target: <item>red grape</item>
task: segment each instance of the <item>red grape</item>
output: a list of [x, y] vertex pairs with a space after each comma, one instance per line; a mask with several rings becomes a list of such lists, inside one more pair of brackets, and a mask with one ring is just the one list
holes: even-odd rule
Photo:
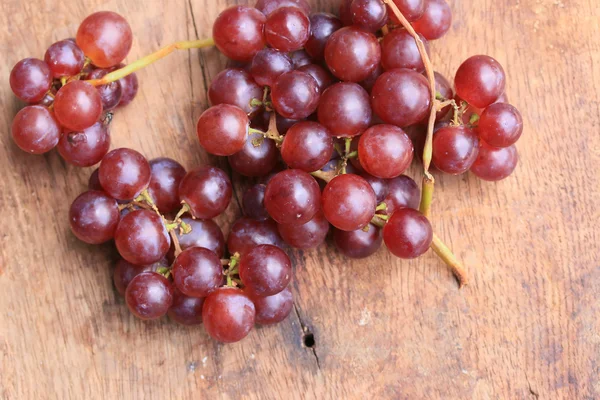
[[359, 175], [367, 181], [373, 190], [375, 194], [376, 198], [378, 204], [384, 201], [389, 192], [388, 180], [376, 177], [371, 175], [367, 173], [363, 173]]
[[[422, 17], [425, 11], [425, 5], [428, 0], [393, 0], [393, 1], [408, 21], [411, 22], [415, 21]], [[390, 16], [394, 22], [399, 23], [393, 12], [389, 12]]]
[[521, 114], [516, 108], [509, 104], [501, 103], [495, 103], [486, 108], [482, 114], [478, 124], [477, 131], [480, 138], [488, 144], [495, 147], [507, 147], [517, 142], [521, 135], [523, 130], [523, 122]]
[[99, 168], [96, 168], [92, 173], [89, 178], [88, 183], [88, 190], [92, 190], [105, 192], [101, 185], [99, 179]]
[[427, 252], [431, 244], [433, 237], [433, 232], [432, 227], [428, 219], [419, 212], [410, 208], [401, 208], [394, 212], [384, 226], [383, 231], [383, 239], [390, 252], [399, 258], [410, 259], [418, 257]]
[[175, 230], [181, 248], [184, 250], [194, 247], [201, 247], [213, 251], [219, 258], [223, 257], [225, 250], [225, 240], [222, 232], [219, 226], [212, 220], [195, 219], [183, 216], [182, 221], [188, 225], [191, 229], [190, 233], [180, 234], [179, 230]]
[[340, 19], [344, 26], [349, 26], [353, 25], [352, 12], [351, 14], [350, 5], [351, 7], [352, 0], [341, 0], [341, 3], [339, 7], [339, 11]]
[[222, 71], [212, 80], [208, 91], [208, 95], [211, 105], [227, 104], [238, 107], [248, 114], [254, 113], [259, 110], [259, 106], [251, 106], [250, 104], [253, 99], [262, 100], [263, 94], [263, 90], [261, 86], [255, 82], [250, 74], [242, 69], [230, 68]]
[[262, 325], [276, 324], [282, 321], [290, 314], [293, 307], [293, 299], [292, 292], [288, 286], [284, 290], [272, 296], [260, 297], [249, 294], [255, 306], [256, 312], [255, 323]]
[[281, 148], [281, 155], [285, 163], [291, 168], [300, 169], [306, 172], [317, 171], [327, 163], [333, 150], [333, 140], [329, 131], [319, 123], [308, 121], [303, 121], [292, 126], [288, 131], [284, 138]]
[[210, 219], [219, 215], [226, 209], [230, 202], [232, 197], [232, 186], [229, 177], [222, 170], [215, 167], [207, 166], [201, 166], [187, 173], [181, 182], [179, 188], [179, 192], [180, 200], [186, 203], [190, 208], [191, 213], [195, 218]]
[[450, 7], [445, 0], [425, 0], [425, 7], [424, 14], [419, 19], [415, 20], [412, 24], [415, 30], [422, 35], [428, 40], [433, 40], [438, 39], [445, 35], [451, 26], [452, 20], [452, 13]]
[[110, 147], [110, 137], [107, 124], [98, 121], [94, 125], [80, 132], [63, 133], [57, 147], [60, 154], [65, 160], [71, 164], [82, 167], [88, 167], [99, 163], [107, 153]]
[[226, 104], [219, 104], [208, 109], [202, 113], [197, 123], [197, 133], [200, 143], [204, 148], [209, 153], [221, 156], [228, 156], [238, 152], [243, 148], [247, 138], [249, 126], [249, 120], [247, 115], [243, 110], [238, 107]]
[[470, 170], [478, 177], [484, 180], [491, 181], [497, 181], [505, 178], [512, 174], [518, 163], [518, 154], [515, 145], [503, 148], [497, 148], [490, 146], [484, 142], [481, 142], [478, 156]]
[[10, 78], [10, 85], [13, 92], [17, 97], [26, 102], [31, 103], [35, 103], [42, 100], [51, 87], [52, 83], [52, 75], [49, 67], [44, 61], [33, 58], [27, 58], [18, 62], [11, 71]]
[[506, 78], [505, 73], [501, 65], [494, 58], [484, 55], [477, 55], [469, 58], [460, 65], [455, 77], [455, 85], [457, 95], [471, 105], [481, 109], [485, 108], [496, 101], [505, 92]]
[[149, 164], [145, 157], [135, 150], [124, 148], [120, 148], [111, 151], [103, 158], [99, 168], [99, 176], [100, 182], [105, 191], [113, 197], [119, 200], [131, 200], [138, 196], [143, 190], [147, 188], [151, 178], [151, 169]]
[[342, 23], [337, 17], [331, 14], [320, 12], [322, 13], [315, 13], [310, 16], [310, 21], [311, 27], [309, 39], [305, 44], [305, 50], [314, 60], [323, 60], [326, 42], [332, 33], [342, 28]]
[[104, 193], [99, 191], [87, 191], [78, 196], [71, 205], [69, 213], [70, 226], [73, 233], [81, 240], [89, 244], [100, 244], [112, 239], [119, 222], [119, 209], [116, 201]]
[[174, 288], [173, 293], [173, 302], [167, 313], [170, 319], [180, 324], [189, 326], [202, 324], [202, 310], [204, 302], [204, 298], [189, 297], [180, 292], [178, 289]]
[[375, 253], [381, 246], [382, 242], [382, 234], [381, 229], [369, 223], [367, 230], [363, 229], [359, 229], [352, 231], [346, 231], [335, 229], [333, 235], [333, 240], [336, 247], [344, 256], [351, 258], [360, 259], [368, 257]]
[[318, 108], [318, 117], [321, 124], [328, 128], [332, 135], [338, 137], [350, 137], [355, 136], [361, 133], [370, 125], [372, 114], [368, 93], [359, 85], [355, 83], [345, 82], [334, 84], [325, 91], [321, 97], [321, 101]]
[[228, 287], [221, 287], [210, 294], [205, 300], [202, 311], [203, 323], [208, 334], [215, 340], [226, 343], [231, 343], [239, 341], [246, 337], [254, 325], [255, 319], [255, 307], [248, 295], [238, 288]]
[[[269, 48], [265, 48], [256, 53], [252, 60], [250, 72], [257, 84], [264, 86], [273, 86], [277, 78], [282, 74], [293, 70], [293, 64], [290, 57], [284, 52]], [[260, 99], [260, 96], [254, 96], [259, 99]]]
[[[106, 111], [111, 110], [118, 106], [120, 103], [122, 95], [122, 89], [119, 81], [110, 82], [110, 83], [98, 86], [96, 88], [99, 93], [101, 97], [103, 110]], [[100, 79], [111, 71], [107, 69], [95, 69], [88, 74], [87, 77], [88, 80], [95, 79]]]
[[304, 119], [314, 112], [319, 104], [319, 89], [317, 81], [310, 75], [304, 72], [298, 71], [290, 71], [279, 76], [272, 88], [271, 95], [273, 107], [277, 113], [286, 118], [293, 119]]
[[410, 165], [413, 159], [414, 149], [411, 140], [403, 130], [395, 126], [382, 124], [383, 125], [376, 125], [366, 130], [360, 137], [358, 148], [358, 153], [361, 166], [371, 175], [381, 178], [393, 178], [403, 173]]
[[85, 61], [85, 56], [82, 50], [71, 40], [62, 40], [52, 44], [47, 50], [44, 57], [44, 61], [48, 66], [54, 78], [58, 78], [68, 76], [72, 76], [78, 74], [83, 68]]
[[269, 215], [264, 205], [264, 196], [266, 189], [266, 185], [262, 184], [256, 184], [251, 187], [244, 193], [242, 201], [242, 206], [244, 214], [250, 218], [259, 221], [263, 221], [269, 219]]
[[381, 61], [381, 49], [378, 41], [375, 35], [369, 32], [364, 31], [357, 27], [345, 27], [333, 33], [330, 37], [326, 44], [325, 51], [325, 60], [331, 72], [338, 78], [344, 81], [359, 82], [367, 78]]
[[[118, 80], [119, 84], [121, 87], [122, 95], [119, 103], [117, 107], [124, 107], [128, 105], [136, 96], [138, 91], [139, 85], [137, 75], [134, 73], [132, 73]], [[120, 63], [119, 68], [126, 66]]]
[[255, 54], [260, 50], [265, 47], [264, 28], [266, 20], [265, 15], [255, 8], [246, 6], [233, 6], [226, 9], [218, 16], [213, 25], [213, 38], [218, 49], [229, 58], [238, 61], [250, 61]]
[[148, 192], [158, 209], [162, 214], [166, 214], [175, 211], [180, 205], [178, 190], [181, 181], [186, 174], [184, 167], [176, 161], [169, 158], [156, 158], [149, 162], [151, 170], [151, 178], [148, 188]]
[[130, 27], [128, 23], [123, 17], [116, 13], [108, 11], [100, 11], [92, 14], [85, 18], [79, 27], [77, 32], [76, 39], [77, 45], [83, 50], [84, 54], [90, 58], [95, 66], [102, 68], [107, 68], [115, 66], [125, 59], [131, 48], [133, 35]]
[[127, 287], [125, 294], [126, 303], [131, 312], [137, 317], [144, 320], [156, 319], [165, 315], [173, 303], [173, 289], [171, 283], [163, 276], [155, 272], [143, 272], [133, 278]]
[[227, 248], [231, 254], [237, 253], [244, 255], [257, 245], [266, 244], [271, 244], [281, 248], [284, 244], [278, 232], [277, 224], [272, 220], [257, 221], [246, 217], [242, 217], [235, 222], [232, 226], [227, 241]]
[[270, 46], [282, 52], [289, 52], [301, 49], [309, 38], [310, 30], [310, 21], [306, 13], [296, 7], [281, 7], [270, 14], [267, 18], [264, 29], [265, 39]]
[[264, 202], [266, 209], [274, 220], [282, 224], [303, 224], [312, 219], [319, 209], [321, 195], [319, 186], [315, 179], [306, 172], [296, 169], [289, 169], [279, 173], [272, 178], [267, 185]]
[[223, 269], [221, 265], [219, 257], [212, 251], [201, 247], [192, 247], [185, 250], [177, 256], [173, 264], [172, 273], [175, 286], [183, 293], [188, 296], [197, 297], [205, 297], [211, 292], [221, 285], [223, 278]]
[[[381, 58], [381, 64], [385, 70], [389, 70], [397, 68], [405, 68], [414, 70], [420, 73], [426, 70], [415, 40], [410, 33], [404, 29], [395, 29], [383, 37], [381, 44], [382, 51]], [[429, 51], [428, 41], [422, 37], [426, 49]]]
[[291, 224], [287, 225], [281, 224], [278, 225], [278, 230], [284, 241], [294, 248], [303, 249], [309, 249], [317, 247], [324, 242], [329, 230], [329, 223], [325, 218], [322, 212], [318, 211], [312, 219], [306, 223], [301, 225]]
[[255, 7], [265, 15], [268, 16], [275, 11], [283, 7], [296, 7], [302, 10], [306, 15], [310, 14], [311, 7], [309, 3], [305, 0], [258, 0]]
[[88, 128], [97, 122], [103, 111], [101, 95], [95, 87], [84, 81], [73, 81], [60, 88], [55, 96], [54, 105], [54, 111], [57, 119], [62, 126], [72, 131], [79, 131]]
[[299, 71], [304, 72], [308, 74], [314, 78], [317, 83], [320, 94], [326, 89], [337, 81], [333, 75], [328, 71], [324, 68], [316, 64], [307, 64], [296, 69]]
[[352, 17], [353, 24], [361, 28], [371, 32], [375, 32], [382, 28], [387, 23], [388, 19], [387, 7], [382, 0], [352, 0], [350, 4], [350, 8], [349, 10]]
[[274, 169], [277, 164], [279, 159], [276, 145], [273, 140], [265, 138], [259, 133], [250, 133], [243, 148], [238, 152], [228, 157], [229, 163], [233, 169], [244, 176], [257, 177], [266, 175]]
[[128, 285], [135, 276], [148, 271], [156, 272], [157, 268], [162, 266], [166, 266], [166, 260], [162, 260], [154, 264], [141, 266], [130, 263], [123, 259], [119, 259], [116, 264], [113, 276], [113, 282], [119, 294], [124, 296]]
[[291, 59], [295, 69], [297, 69], [305, 65], [307, 65], [313, 63], [312, 59], [305, 50], [298, 50], [291, 53], [290, 56]]
[[434, 134], [433, 143], [432, 162], [440, 171], [452, 174], [461, 174], [467, 171], [474, 162], [478, 154], [479, 141], [474, 131], [464, 126], [448, 126], [439, 130]]
[[48, 152], [58, 144], [61, 133], [60, 126], [54, 117], [53, 113], [43, 106], [37, 105], [33, 105], [22, 108], [16, 115], [12, 123], [11, 130], [12, 138], [19, 148], [27, 152], [35, 154], [42, 154]]
[[384, 201], [387, 207], [383, 214], [391, 215], [398, 209], [406, 207], [418, 210], [420, 203], [421, 192], [416, 182], [411, 178], [404, 175], [388, 180], [388, 193]]
[[369, 76], [365, 79], [359, 83], [363, 88], [369, 92], [371, 92], [373, 87], [374, 87], [376, 81], [383, 72], [385, 72], [381, 64], [378, 64], [377, 66]]
[[323, 212], [328, 221], [337, 228], [346, 231], [353, 231], [364, 227], [370, 222], [374, 215], [377, 204], [375, 194], [368, 182], [359, 176], [352, 174], [346, 174], [337, 176], [329, 182], [323, 191], [322, 198], [322, 206]]
[[119, 222], [114, 235], [115, 243], [120, 255], [126, 260], [137, 265], [146, 265], [154, 263], [165, 257], [170, 247], [170, 240], [169, 235], [164, 225], [163, 219], [154, 212], [149, 210], [142, 209], [131, 212], [124, 216]]
[[245, 292], [253, 296], [270, 296], [278, 293], [287, 287], [291, 279], [292, 268], [290, 259], [284, 251], [274, 245], [258, 245], [241, 257], [239, 265], [239, 274], [243, 284]]

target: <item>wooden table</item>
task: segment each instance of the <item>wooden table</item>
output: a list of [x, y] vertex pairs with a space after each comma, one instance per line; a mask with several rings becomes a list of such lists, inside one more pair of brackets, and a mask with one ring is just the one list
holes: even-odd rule
[[[111, 284], [111, 268], [116, 256], [110, 245], [95, 247], [82, 244], [68, 231], [68, 204], [84, 189], [91, 170], [70, 167], [55, 153], [34, 157], [19, 150], [9, 138], [10, 122], [21, 105], [10, 92], [7, 75], [15, 62], [27, 56], [42, 57], [49, 43], [74, 35], [81, 19], [95, 10], [115, 10], [128, 18], [136, 37], [129, 61], [177, 40], [206, 37], [218, 12], [235, 1], [98, 0], [29, 2], [6, 0], [0, 6], [2, 63], [0, 69], [1, 166], [0, 214], [3, 225], [0, 254], [0, 399], [11, 399], [292, 398], [509, 399], [587, 399], [600, 398], [600, 250], [598, 245], [600, 140], [600, 54], [597, 1], [509, 0], [451, 1], [456, 21], [447, 37], [431, 45], [435, 68], [450, 77], [464, 58], [481, 52], [495, 56], [507, 69], [509, 99], [523, 112], [526, 128], [519, 146], [521, 162], [514, 176], [500, 183], [485, 183], [472, 176], [439, 176], [434, 206], [433, 226], [468, 267], [472, 284], [461, 291], [444, 265], [431, 253], [413, 262], [396, 260], [385, 249], [365, 261], [346, 261], [329, 244], [314, 251], [294, 252], [296, 311], [277, 327], [258, 328], [239, 344], [221, 345], [213, 342], [201, 328], [184, 328], [168, 321], [142, 322], [132, 317]], [[150, 157], [167, 156], [181, 161], [188, 168], [207, 162], [226, 168], [226, 162], [206, 155], [195, 138], [195, 120], [207, 106], [206, 85], [225, 63], [216, 50], [177, 53], [139, 73], [142, 88], [134, 103], [116, 114], [112, 131], [113, 147], [130, 146]], [[241, 210], [236, 199], [218, 221], [226, 232]], [[311, 2], [320, 9], [334, 11], [338, 0]], [[245, 185], [236, 178], [238, 200]], [[311, 348], [303, 344], [311, 333], [315, 343]], [[414, 165], [410, 173], [420, 180], [420, 169]]]

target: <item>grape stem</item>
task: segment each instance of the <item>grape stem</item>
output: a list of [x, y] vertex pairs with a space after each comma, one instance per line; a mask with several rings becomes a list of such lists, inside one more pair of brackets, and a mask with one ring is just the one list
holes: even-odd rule
[[98, 86], [110, 83], [116, 81], [153, 63], [167, 56], [176, 50], [199, 48], [197, 49], [214, 46], [214, 41], [211, 37], [207, 39], [189, 41], [182, 41], [171, 44], [130, 64], [122, 68], [112, 72], [99, 79], [88, 80], [86, 81], [94, 86]]
[[433, 236], [433, 240], [431, 246], [432, 250], [450, 267], [452, 272], [457, 280], [460, 288], [468, 284], [467, 274], [463, 266], [460, 262], [446, 245], [442, 241], [434, 232]]
[[261, 131], [261, 130], [250, 127], [248, 131], [250, 135], [253, 133], [261, 135], [266, 138], [272, 140], [276, 142], [280, 146], [284, 139], [284, 135], [280, 135], [276, 125], [276, 114], [272, 113], [270, 117], [268, 130], [265, 132]]
[[175, 230], [170, 230], [169, 233], [171, 237], [174, 247], [174, 257], [176, 258], [182, 252], [182, 248], [181, 247]]

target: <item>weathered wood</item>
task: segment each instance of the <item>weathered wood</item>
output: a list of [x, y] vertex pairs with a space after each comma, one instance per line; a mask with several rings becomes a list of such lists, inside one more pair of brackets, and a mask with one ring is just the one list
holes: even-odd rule
[[[315, 398], [506, 399], [510, 398], [577, 399], [600, 398], [600, 250], [598, 245], [600, 138], [600, 45], [598, 41], [598, 4], [591, 0], [554, 1], [524, 0], [451, 1], [455, 23], [449, 35], [431, 46], [435, 68], [450, 77], [464, 58], [480, 52], [495, 56], [508, 70], [508, 97], [523, 113], [527, 130], [519, 143], [521, 162], [514, 176], [495, 185], [469, 177], [438, 176], [433, 218], [435, 229], [468, 266], [472, 284], [460, 292], [447, 269], [431, 254], [412, 262], [397, 261], [384, 250], [367, 260], [353, 262], [341, 258], [330, 245], [311, 252], [294, 252], [296, 309], [287, 321], [275, 327], [255, 329], [241, 344], [216, 345], [201, 328], [185, 328], [166, 321], [146, 323], [134, 319], [112, 287], [110, 271], [115, 254], [108, 245], [93, 248], [79, 242], [69, 233], [67, 213], [71, 200], [85, 188], [90, 171], [67, 166], [55, 152], [37, 157], [22, 153], [9, 138], [10, 122], [21, 104], [11, 95], [7, 77], [14, 63], [27, 56], [41, 57], [51, 42], [74, 35], [79, 22], [92, 11], [111, 9], [128, 17], [136, 37], [129, 61], [174, 41], [208, 36], [218, 11], [235, 1], [82, 0], [77, 2], [4, 0], [0, 6], [0, 43], [4, 61], [0, 67], [0, 123], [5, 129], [0, 141], [1, 186], [0, 215], [4, 225], [0, 245], [0, 399], [185, 398]], [[141, 91], [133, 104], [116, 114], [112, 133], [113, 147], [130, 146], [150, 157], [170, 156], [190, 167], [209, 161], [227, 169], [227, 163], [204, 154], [195, 137], [195, 120], [207, 104], [206, 83], [225, 65], [216, 50], [179, 52], [139, 73]], [[226, 231], [241, 210], [235, 200], [226, 214], [217, 220]], [[302, 346], [305, 332], [314, 334], [314, 348]], [[332, 12], [338, 0], [313, 2]], [[238, 198], [244, 185], [235, 179]], [[421, 177], [417, 165], [411, 175]]]

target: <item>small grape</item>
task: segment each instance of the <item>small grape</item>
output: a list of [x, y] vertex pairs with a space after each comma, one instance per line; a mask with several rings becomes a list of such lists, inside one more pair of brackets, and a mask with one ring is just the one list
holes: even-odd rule
[[110, 147], [110, 136], [108, 126], [102, 122], [96, 122], [94, 125], [79, 132], [64, 133], [59, 140], [57, 148], [61, 156], [69, 163], [81, 167], [88, 167], [99, 163], [108, 152]]
[[361, 166], [370, 174], [380, 178], [393, 178], [402, 174], [410, 165], [412, 161], [414, 153], [413, 145], [409, 137], [403, 130], [393, 125], [380, 124], [382, 125], [376, 125], [366, 130], [360, 137], [358, 145], [358, 154]]
[[108, 11], [100, 11], [92, 14], [85, 18], [78, 29], [76, 39], [77, 44], [84, 54], [90, 58], [95, 66], [102, 68], [109, 68], [117, 65], [124, 60], [131, 48], [133, 35], [130, 27], [128, 23], [123, 17], [116, 13]]
[[243, 148], [247, 138], [250, 123], [247, 115], [243, 110], [238, 107], [226, 104], [219, 104], [208, 109], [202, 113], [197, 123], [197, 133], [200, 143], [204, 148], [209, 153], [221, 156], [228, 156], [237, 153]]
[[163, 214], [167, 214], [174, 211], [180, 206], [179, 195], [178, 191], [181, 181], [186, 174], [184, 167], [176, 161], [169, 158], [157, 158], [149, 161], [151, 176], [148, 188], [148, 192], [158, 209]]
[[276, 174], [268, 183], [266, 189], [264, 203], [267, 210], [273, 219], [279, 223], [284, 224], [304, 224], [314, 217], [320, 207], [320, 199], [321, 195], [318, 183], [312, 176], [305, 172], [297, 169], [289, 169]]
[[114, 235], [116, 247], [122, 257], [126, 260], [137, 265], [146, 265], [154, 263], [164, 258], [169, 250], [170, 244], [170, 238], [162, 219], [153, 211], [142, 209], [131, 212], [124, 216], [119, 222]]
[[189, 326], [202, 324], [202, 310], [204, 302], [204, 298], [199, 298], [187, 296], [180, 292], [178, 289], [174, 288], [173, 293], [173, 302], [167, 313], [170, 319], [180, 324]]
[[284, 241], [294, 248], [303, 249], [309, 249], [316, 248], [324, 242], [329, 231], [329, 223], [324, 216], [322, 211], [318, 211], [312, 219], [306, 223], [301, 225], [291, 224], [278, 224], [278, 229], [280, 234]]
[[212, 81], [208, 91], [208, 95], [211, 105], [227, 104], [238, 107], [248, 114], [252, 114], [258, 111], [259, 106], [251, 106], [250, 102], [254, 99], [261, 100], [263, 95], [263, 89], [252, 77], [249, 72], [236, 68], [229, 68], [220, 72]]
[[483, 55], [475, 55], [463, 62], [457, 71], [455, 78], [455, 85], [457, 95], [471, 105], [481, 109], [485, 108], [492, 104], [504, 93], [506, 84], [506, 78], [504, 70], [498, 61], [491, 57]]
[[17, 97], [26, 102], [31, 103], [35, 103], [42, 100], [51, 87], [52, 83], [52, 76], [50, 68], [44, 61], [33, 58], [27, 58], [18, 62], [11, 71], [10, 76], [10, 85], [13, 92]]
[[383, 239], [390, 252], [399, 258], [410, 259], [418, 257], [427, 252], [431, 244], [433, 237], [433, 231], [430, 222], [418, 211], [408, 208], [401, 208], [393, 213], [383, 228]]
[[69, 213], [70, 227], [75, 236], [81, 240], [89, 244], [101, 244], [113, 238], [119, 222], [119, 211], [117, 202], [106, 194], [99, 191], [87, 191], [78, 196], [71, 205]]
[[239, 274], [243, 284], [245, 292], [253, 296], [270, 296], [279, 293], [287, 287], [291, 279], [291, 261], [285, 252], [276, 246], [266, 244], [257, 246], [252, 249], [241, 257], [239, 265]]
[[325, 47], [327, 41], [332, 33], [342, 28], [342, 23], [337, 17], [331, 14], [319, 12], [321, 13], [315, 13], [310, 16], [310, 23], [311, 27], [309, 39], [305, 44], [305, 50], [314, 60], [323, 60]]
[[60, 127], [52, 112], [43, 106], [37, 105], [33, 105], [22, 108], [16, 115], [12, 123], [11, 130], [12, 138], [19, 148], [27, 152], [34, 154], [42, 154], [47, 152], [54, 148], [59, 142], [61, 132]]
[[381, 51], [379, 43], [375, 35], [369, 32], [364, 31], [357, 27], [345, 27], [333, 33], [327, 41], [324, 54], [327, 65], [332, 73], [342, 81], [359, 82], [367, 78], [381, 61]]
[[250, 298], [240, 289], [229, 287], [221, 287], [213, 292], [205, 299], [202, 312], [203, 323], [207, 332], [213, 339], [221, 342], [230, 343], [239, 341], [246, 337], [254, 325], [256, 312], [254, 304]]
[[488, 144], [495, 147], [507, 147], [512, 145], [517, 142], [521, 135], [523, 130], [523, 120], [521, 114], [516, 108], [509, 104], [501, 103], [495, 103], [486, 108], [482, 114], [478, 123], [477, 132], [480, 138]]
[[171, 283], [163, 276], [155, 272], [143, 272], [133, 278], [127, 287], [125, 294], [126, 303], [131, 312], [137, 317], [144, 320], [148, 320], [160, 318], [167, 313], [173, 302], [173, 289]]
[[376, 202], [375, 194], [369, 183], [359, 176], [352, 174], [345, 174], [337, 176], [329, 182], [323, 191], [322, 198], [322, 206], [323, 212], [328, 221], [337, 228], [346, 231], [353, 231], [365, 227], [371, 220], [375, 214]]
[[265, 15], [255, 8], [246, 6], [232, 6], [221, 12], [213, 24], [213, 36], [216, 46], [224, 55], [233, 60], [242, 61], [250, 61], [255, 54], [265, 46], [264, 30], [266, 19]]
[[302, 119], [306, 118], [316, 110], [319, 104], [319, 89], [317, 81], [310, 75], [304, 72], [298, 71], [290, 71], [279, 76], [272, 88], [271, 96], [273, 107], [277, 113], [286, 118], [293, 119]]
[[250, 218], [259, 221], [264, 221], [269, 219], [269, 215], [264, 205], [264, 196], [266, 189], [266, 185], [262, 184], [255, 184], [246, 191], [243, 196], [242, 202], [242, 206], [244, 214]]
[[52, 44], [47, 50], [44, 57], [44, 60], [48, 66], [54, 78], [58, 78], [68, 76], [72, 76], [78, 74], [83, 68], [85, 61], [85, 56], [82, 50], [71, 40], [62, 40]]
[[99, 120], [103, 110], [101, 95], [95, 87], [84, 81], [72, 81], [59, 89], [55, 97], [54, 104], [54, 112], [57, 119], [62, 126], [72, 131], [80, 131], [90, 127]]
[[265, 39], [270, 46], [282, 52], [289, 52], [301, 49], [308, 40], [310, 32], [310, 21], [306, 13], [297, 7], [281, 7], [270, 14], [267, 18], [264, 29]]
[[248, 294], [254, 303], [256, 311], [255, 322], [256, 324], [265, 325], [275, 324], [281, 322], [290, 314], [293, 307], [293, 296], [289, 287], [287, 287], [282, 291], [272, 296], [258, 297]]
[[334, 230], [333, 238], [336, 248], [344, 255], [349, 258], [360, 259], [368, 257], [375, 253], [381, 246], [383, 240], [381, 229], [371, 224], [369, 224], [367, 229], [360, 229], [352, 231], [345, 231], [337, 229]]
[[210, 219], [219, 215], [226, 209], [230, 202], [232, 197], [232, 187], [230, 179], [224, 171], [215, 167], [205, 166], [201, 166], [187, 173], [181, 182], [179, 188], [179, 196], [181, 201], [186, 203], [190, 208], [191, 213], [195, 218]]
[[173, 264], [172, 273], [175, 286], [184, 294], [188, 296], [201, 298], [206, 296], [220, 286], [223, 280], [223, 269], [221, 265], [219, 257], [212, 251], [201, 247], [192, 247], [185, 250], [177, 256]]
[[497, 148], [490, 146], [485, 142], [481, 142], [478, 155], [470, 170], [478, 177], [484, 180], [491, 181], [496, 181], [504, 179], [513, 173], [518, 163], [518, 154], [515, 145], [503, 148]]
[[227, 247], [230, 253], [240, 253], [242, 256], [256, 246], [263, 244], [271, 244], [281, 248], [285, 245], [278, 232], [277, 224], [272, 220], [257, 221], [246, 217], [242, 217], [235, 222], [232, 226], [227, 241]]
[[424, 0], [425, 6], [423, 15], [412, 23], [414, 29], [428, 40], [433, 40], [438, 39], [445, 35], [451, 26], [452, 20], [452, 14], [449, 4], [444, 0]]
[[111, 151], [103, 158], [99, 168], [99, 176], [100, 182], [105, 191], [117, 200], [131, 200], [138, 196], [142, 191], [148, 187], [151, 179], [151, 169], [149, 164], [145, 157], [135, 150], [124, 148], [120, 148]]
[[437, 168], [443, 172], [451, 174], [461, 174], [467, 171], [474, 163], [478, 155], [479, 143], [478, 139], [474, 131], [464, 126], [449, 126], [441, 129], [436, 132], [433, 138], [432, 162]]

